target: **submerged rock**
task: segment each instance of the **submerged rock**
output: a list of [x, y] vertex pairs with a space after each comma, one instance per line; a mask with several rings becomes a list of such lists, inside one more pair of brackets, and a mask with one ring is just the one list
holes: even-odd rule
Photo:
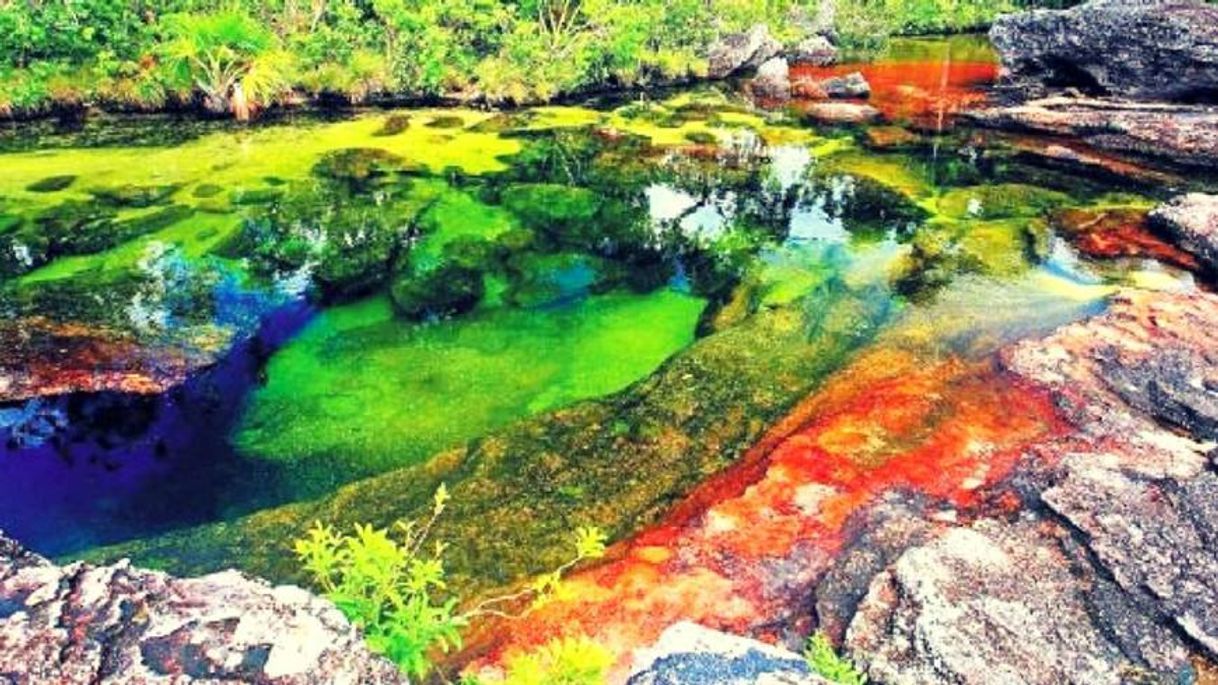
[[1192, 193], [1177, 198], [1155, 209], [1150, 215], [1151, 222], [1174, 239], [1182, 248], [1195, 255], [1210, 269], [1218, 272], [1218, 195]]
[[230, 682], [293, 685], [342, 683], [385, 684], [406, 682], [391, 663], [369, 652], [362, 639], [334, 605], [294, 586], [273, 586], [231, 570], [199, 578], [177, 579], [162, 573], [134, 568], [124, 561], [106, 567], [79, 563], [60, 567], [27, 552], [0, 533], [0, 679], [16, 683], [80, 683], [95, 682], [206, 683]]
[[839, 99], [864, 99], [870, 97], [871, 91], [870, 85], [860, 72], [853, 72], [845, 75], [821, 79], [807, 77], [801, 78], [795, 81], [792, 86], [792, 91], [795, 96], [802, 98], [815, 100], [832, 98]]
[[800, 655], [753, 640], [724, 633], [683, 621], [667, 629], [653, 646], [637, 653], [628, 685], [751, 685], [761, 683], [769, 685], [829, 685], [827, 681], [810, 672], [808, 665]]
[[802, 108], [805, 118], [814, 123], [831, 124], [862, 124], [874, 122], [881, 118], [881, 111], [869, 105], [843, 102], [819, 102], [807, 105]]
[[1024, 95], [1040, 96], [1058, 89], [1072, 88], [1091, 95], [1121, 96], [1147, 100], [1198, 101], [1218, 102], [1218, 7], [1191, 0], [1093, 0], [1066, 11], [1039, 10], [998, 17], [989, 35], [1003, 62], [1005, 84]]
[[770, 35], [768, 27], [763, 24], [754, 25], [748, 32], [725, 36], [711, 46], [708, 55], [708, 76], [713, 79], [721, 79], [757, 68], [780, 53], [782, 49], [781, 44]]

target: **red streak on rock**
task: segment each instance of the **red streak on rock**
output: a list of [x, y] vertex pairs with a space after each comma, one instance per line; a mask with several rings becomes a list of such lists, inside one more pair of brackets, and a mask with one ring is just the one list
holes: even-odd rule
[[1152, 258], [1164, 263], [1195, 272], [1201, 268], [1195, 257], [1160, 238], [1151, 231], [1147, 218], [1147, 211], [1133, 208], [1111, 208], [1107, 209], [1070, 209], [1057, 212], [1053, 217], [1053, 223], [1067, 235], [1083, 253], [1100, 258]]
[[871, 86], [872, 92], [869, 103], [879, 109], [889, 120], [906, 122], [922, 128], [935, 129], [950, 124], [953, 116], [963, 110], [981, 104], [986, 98], [985, 88], [996, 80], [998, 68], [996, 64], [981, 62], [926, 61], [922, 62], [886, 62], [846, 64], [829, 67], [792, 66], [791, 72], [792, 82], [819, 80], [860, 71]]
[[[632, 650], [652, 643], [666, 627], [679, 620], [692, 620], [717, 629], [772, 638], [808, 617], [803, 610], [819, 577], [845, 542], [844, 524], [851, 515], [886, 491], [907, 490], [922, 494], [938, 506], [958, 508], [964, 515], [985, 503], [1029, 445], [1066, 431], [1046, 396], [995, 370], [992, 364], [949, 360], [927, 365], [906, 353], [879, 349], [858, 360], [794, 410], [733, 467], [699, 487], [660, 524], [613, 548], [606, 562], [577, 573], [565, 583], [563, 593], [522, 620], [501, 624], [473, 641], [492, 664], [516, 649], [531, 649], [558, 636], [586, 635], [620, 655], [615, 681], [624, 677]], [[1014, 505], [998, 496], [996, 506], [1005, 509]]]

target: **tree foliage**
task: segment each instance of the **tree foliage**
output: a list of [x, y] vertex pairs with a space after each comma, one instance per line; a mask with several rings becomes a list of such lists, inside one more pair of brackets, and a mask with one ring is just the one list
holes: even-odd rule
[[765, 21], [777, 35], [794, 41], [819, 17], [833, 17], [836, 34], [847, 44], [878, 45], [890, 34], [967, 30], [983, 26], [999, 13], [1028, 4], [1061, 5], [1069, 0], [92, 0], [0, 0], [0, 110], [36, 112], [49, 106], [91, 102], [146, 109], [198, 97], [210, 110], [238, 114], [272, 103], [289, 92], [340, 95], [357, 102], [377, 93], [411, 96], [479, 95], [491, 100], [534, 101], [591, 88], [650, 83], [701, 74], [708, 45], [721, 35]]

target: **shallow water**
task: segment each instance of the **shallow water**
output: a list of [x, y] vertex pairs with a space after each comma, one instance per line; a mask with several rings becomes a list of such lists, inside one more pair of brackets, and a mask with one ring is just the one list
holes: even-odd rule
[[[53, 394], [31, 400], [28, 388], [0, 407], [0, 526], [42, 553], [65, 556], [116, 543], [139, 560], [190, 572], [233, 564], [285, 578], [286, 543], [314, 518], [382, 522], [417, 511], [439, 479], [449, 483], [457, 500], [445, 529], [457, 582], [475, 589], [507, 584], [561, 556], [563, 534], [575, 524], [596, 523], [623, 540], [654, 522], [627, 559], [585, 582], [608, 589], [620, 573], [702, 593], [707, 576], [663, 567], [674, 547], [753, 560], [757, 543], [784, 550], [795, 534], [833, 540], [849, 512], [899, 483], [960, 504], [969, 496], [934, 479], [980, 469], [998, 478], [1019, 442], [1052, 429], [1052, 418], [985, 366], [997, 346], [1097, 312], [1115, 287], [1190, 288], [1192, 263], [1150, 235], [1138, 218], [1164, 190], [1040, 165], [1003, 137], [959, 127], [953, 113], [984, 98], [993, 56], [974, 38], [900, 44], [888, 60], [862, 66], [890, 123], [870, 130], [808, 126], [794, 107], [760, 109], [724, 85], [603, 106], [540, 108], [498, 115], [471, 111], [364, 111], [337, 118], [294, 117], [248, 129], [208, 126], [166, 131], [164, 120], [89, 123], [84, 131], [6, 130], [0, 160], [0, 322], [6, 374], [36, 373]], [[756, 444], [806, 401], [843, 407], [837, 420], [818, 419], [766, 458], [842, 493], [826, 516], [755, 528], [755, 539], [723, 542], [725, 520], [743, 530], [742, 511], [800, 500], [787, 482], [737, 498]], [[637, 632], [619, 644], [623, 650], [681, 616], [643, 600], [620, 618]], [[1074, 233], [1065, 210], [1092, 213], [1129, 212], [1104, 235]], [[583, 604], [537, 619], [535, 639], [596, 611]], [[187, 363], [190, 378], [165, 393], [126, 379], [173, 372]], [[119, 377], [105, 393], [81, 380], [117, 368]], [[992, 405], [1026, 405], [1027, 412], [996, 422]], [[721, 590], [749, 598], [748, 580], [728, 577]], [[881, 411], [896, 396], [913, 408], [910, 415]], [[831, 376], [837, 399], [817, 400], [815, 391]], [[818, 456], [799, 451], [800, 435], [820, 441]], [[961, 456], [965, 445], [989, 441], [995, 449]], [[759, 600], [743, 616], [775, 610]], [[930, 407], [917, 402], [949, 386]]]

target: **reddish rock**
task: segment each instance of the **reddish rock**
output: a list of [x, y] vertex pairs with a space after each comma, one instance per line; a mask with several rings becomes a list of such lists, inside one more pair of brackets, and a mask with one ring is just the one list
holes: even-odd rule
[[1150, 258], [1191, 271], [1199, 271], [1200, 265], [1195, 257], [1164, 240], [1151, 231], [1147, 211], [1139, 208], [1114, 207], [1101, 209], [1083, 208], [1073, 208], [1056, 211], [1051, 216], [1050, 221], [1058, 231], [1068, 237], [1084, 254], [1101, 258]]
[[181, 383], [192, 373], [213, 363], [229, 344], [232, 333], [219, 330], [203, 330], [192, 339], [175, 344], [150, 344], [136, 340], [130, 335], [78, 324], [60, 323], [37, 317], [0, 321], [0, 402], [4, 402], [79, 392], [115, 391], [139, 394], [159, 393]]

